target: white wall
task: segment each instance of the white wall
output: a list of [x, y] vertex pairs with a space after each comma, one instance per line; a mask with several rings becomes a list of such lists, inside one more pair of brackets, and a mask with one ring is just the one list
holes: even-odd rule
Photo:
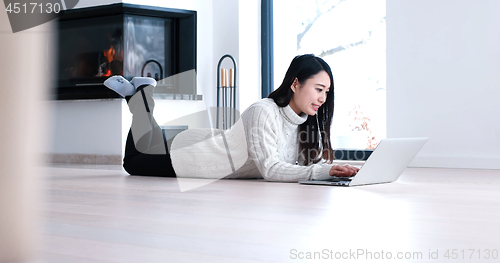
[[[238, 10], [239, 2], [234, 0], [212, 0], [213, 4], [212, 8], [213, 14], [213, 28], [212, 35], [214, 44], [213, 47], [213, 71], [214, 79], [210, 86], [210, 90], [214, 90], [217, 85], [217, 80], [216, 76], [217, 72], [217, 64], [223, 55], [228, 54], [232, 56], [238, 64], [239, 62], [239, 31]], [[232, 62], [229, 58], [225, 58], [220, 67], [225, 69], [233, 68]], [[211, 102], [211, 105], [216, 105], [216, 99], [217, 101], [216, 93], [210, 92], [210, 96], [206, 99]], [[239, 78], [237, 78], [237, 88], [239, 85]]]
[[261, 98], [261, 29], [261, 11], [260, 0], [240, 0], [238, 16], [239, 22], [239, 70], [238, 68], [239, 76], [239, 110], [242, 112], [253, 103]]
[[116, 3], [120, 3], [123, 1], [121, 0], [79, 0], [77, 5], [73, 8], [75, 9], [78, 8], [93, 7], [91, 6], [106, 5]]
[[411, 166], [424, 167], [478, 168], [500, 169], [500, 112], [497, 108], [500, 95], [500, 48], [500, 1], [494, 0], [471, 1], [459, 0], [425, 0], [417, 1], [387, 0], [387, 137], [402, 137], [427, 136], [429, 140]]
[[122, 139], [120, 135], [122, 134], [121, 102], [120, 98], [115, 100], [75, 101], [50, 101], [53, 109], [52, 126], [55, 127], [52, 132], [53, 140], [53, 146], [52, 153], [58, 153], [99, 154], [106, 155], [121, 154]]

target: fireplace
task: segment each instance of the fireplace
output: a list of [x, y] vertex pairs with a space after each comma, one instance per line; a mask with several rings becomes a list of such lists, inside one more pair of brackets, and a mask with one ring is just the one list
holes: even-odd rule
[[110, 5], [68, 10], [58, 20], [59, 29], [58, 64], [56, 97], [60, 100], [117, 98], [121, 97], [101, 84], [111, 75], [121, 75], [129, 80], [137, 76], [146, 76], [154, 78], [158, 81], [154, 96], [172, 97], [188, 99], [196, 99], [196, 83], [194, 79], [190, 85], [175, 85], [167, 77], [183, 72], [196, 69], [196, 11], [191, 11], [120, 3]]

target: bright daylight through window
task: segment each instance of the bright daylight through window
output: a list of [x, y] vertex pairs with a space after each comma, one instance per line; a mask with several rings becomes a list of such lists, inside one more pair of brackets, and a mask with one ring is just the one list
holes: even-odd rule
[[274, 41], [274, 88], [279, 87], [291, 59], [294, 55], [310, 53], [323, 58], [331, 67], [334, 78], [335, 92], [335, 109], [332, 130], [332, 146], [336, 149], [373, 149], [381, 139], [386, 138], [386, 41], [385, 0], [274, 0], [273, 7]]

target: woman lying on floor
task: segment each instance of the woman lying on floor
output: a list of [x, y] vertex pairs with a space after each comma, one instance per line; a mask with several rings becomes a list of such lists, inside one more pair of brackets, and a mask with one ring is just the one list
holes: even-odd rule
[[295, 182], [302, 180], [324, 180], [332, 176], [346, 177], [355, 175], [359, 169], [348, 165], [332, 165], [333, 155], [330, 140], [330, 130], [334, 105], [333, 79], [330, 67], [324, 60], [313, 55], [301, 55], [293, 59], [279, 88], [271, 93], [268, 97], [257, 102], [244, 111], [236, 124], [228, 131], [220, 132], [197, 130], [188, 130], [178, 135], [172, 144], [172, 149], [167, 149], [166, 142], [161, 129], [152, 116], [154, 106], [153, 93], [156, 81], [150, 78], [135, 78], [130, 82], [120, 76], [114, 76], [105, 81], [106, 86], [125, 97], [133, 116], [132, 126], [127, 138], [123, 168], [130, 174], [138, 175], [176, 177], [227, 178], [263, 178], [270, 181]]

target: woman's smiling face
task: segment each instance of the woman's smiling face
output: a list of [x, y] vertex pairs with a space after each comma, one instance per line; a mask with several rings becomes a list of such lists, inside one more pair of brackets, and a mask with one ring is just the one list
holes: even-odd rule
[[310, 78], [306, 80], [304, 84], [300, 84], [297, 78], [294, 81], [291, 86], [291, 88], [294, 93], [289, 104], [296, 114], [304, 113], [311, 116], [316, 115], [319, 108], [326, 100], [331, 84], [329, 75], [325, 71], [321, 71]]

